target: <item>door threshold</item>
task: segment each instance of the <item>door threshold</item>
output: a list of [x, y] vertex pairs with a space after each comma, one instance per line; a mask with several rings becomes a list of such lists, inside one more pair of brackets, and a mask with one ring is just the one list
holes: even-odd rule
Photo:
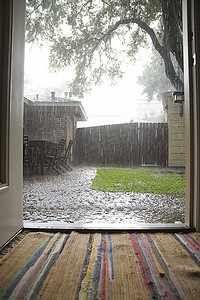
[[41, 223], [31, 222], [24, 222], [24, 229], [32, 231], [52, 231], [69, 232], [73, 231], [92, 232], [98, 232], [107, 231], [111, 232], [126, 231], [145, 232], [143, 231], [154, 232], [178, 232], [182, 231], [187, 232], [195, 231], [195, 229], [186, 225], [182, 223], [136, 223], [132, 224], [128, 223], [101, 223], [97, 222], [91, 223], [84, 223], [78, 222], [72, 223], [58, 222], [54, 221], [54, 222]]

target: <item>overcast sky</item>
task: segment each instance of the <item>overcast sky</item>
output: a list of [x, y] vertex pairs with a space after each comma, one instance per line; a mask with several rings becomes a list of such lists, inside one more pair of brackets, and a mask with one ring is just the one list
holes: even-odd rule
[[[81, 100], [88, 117], [88, 122], [79, 122], [78, 127], [123, 123], [127, 123], [132, 120], [137, 121], [137, 102], [145, 102], [145, 97], [142, 93], [142, 87], [137, 85], [137, 76], [142, 74], [144, 64], [147, 62], [148, 58], [146, 54], [146, 50], [143, 50], [138, 57], [137, 61], [134, 66], [131, 62], [127, 68], [124, 77], [117, 86], [109, 86], [109, 83], [105, 83], [100, 87], [95, 87], [90, 95], [85, 95], [83, 100]], [[40, 47], [26, 45], [25, 54], [25, 96], [37, 94], [37, 93], [42, 94], [47, 88], [54, 89], [61, 87], [66, 82], [71, 79], [71, 70], [69, 69], [58, 72], [51, 72], [48, 68], [48, 50], [45, 48], [38, 48]], [[56, 95], [64, 98], [64, 90], [62, 95]], [[73, 100], [78, 100], [76, 98], [72, 96]]]

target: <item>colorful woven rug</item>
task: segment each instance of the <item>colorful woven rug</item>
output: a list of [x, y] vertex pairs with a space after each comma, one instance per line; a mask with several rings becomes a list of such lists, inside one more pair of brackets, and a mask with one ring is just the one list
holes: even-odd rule
[[50, 233], [30, 233], [10, 252], [0, 260], [0, 299], [70, 299], [112, 299], [116, 300], [153, 299], [200, 299], [200, 233], [181, 234], [157, 233], [152, 234], [134, 233], [106, 233], [86, 234], [75, 232], [70, 234]]

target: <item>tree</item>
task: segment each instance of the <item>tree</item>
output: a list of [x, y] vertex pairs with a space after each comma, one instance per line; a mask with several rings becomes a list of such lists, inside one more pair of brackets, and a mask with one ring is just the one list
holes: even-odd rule
[[[171, 57], [173, 55], [179, 66], [183, 71], [182, 32], [181, 0], [67, 0], [29, 0], [27, 3], [27, 34], [26, 38], [27, 42], [41, 41], [48, 40], [51, 46], [50, 57], [50, 65], [55, 69], [63, 68], [69, 65], [75, 65], [75, 71], [71, 86], [72, 94], [82, 97], [84, 93], [89, 91], [92, 84], [100, 84], [106, 75], [114, 82], [123, 75], [123, 63], [126, 56], [134, 61], [139, 48], [148, 45], [150, 39], [154, 47], [160, 55], [164, 63], [166, 76], [177, 90], [183, 90], [183, 82], [175, 70]], [[120, 52], [118, 46], [120, 42]]]
[[[148, 100], [150, 101], [154, 99], [161, 100], [161, 95], [163, 92], [170, 91], [174, 90], [174, 86], [171, 84], [170, 80], [166, 77], [165, 72], [163, 61], [159, 55], [159, 53], [155, 51], [152, 51], [152, 54], [150, 60], [144, 67], [144, 69], [142, 75], [138, 76], [138, 84], [142, 86], [143, 86], [143, 93], [147, 95]], [[178, 73], [182, 73], [179, 67], [176, 62], [172, 57], [173, 64], [176, 71], [178, 75]], [[180, 75], [181, 78], [181, 74]]]
[[155, 112], [152, 112], [144, 115], [144, 120], [148, 122], [155, 123], [153, 122], [158, 123], [164, 123], [166, 122], [165, 118], [165, 114], [164, 114], [163, 110], [160, 110], [160, 112], [156, 114]]

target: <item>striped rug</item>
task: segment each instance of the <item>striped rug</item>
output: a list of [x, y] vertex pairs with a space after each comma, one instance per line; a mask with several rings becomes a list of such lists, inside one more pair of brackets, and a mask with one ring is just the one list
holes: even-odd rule
[[140, 299], [200, 299], [200, 233], [195, 233], [186, 234], [182, 233], [173, 234], [165, 233], [93, 233], [95, 234], [72, 232], [71, 234], [49, 233], [30, 233], [10, 252], [0, 260], [0, 299], [70, 299], [100, 299], [129, 300]]

